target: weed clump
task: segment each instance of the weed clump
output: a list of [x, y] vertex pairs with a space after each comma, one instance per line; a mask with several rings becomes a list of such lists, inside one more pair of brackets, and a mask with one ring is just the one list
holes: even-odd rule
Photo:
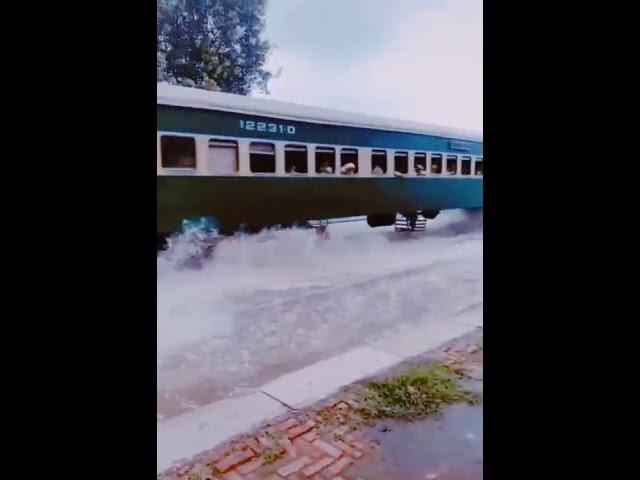
[[379, 381], [373, 381], [362, 387], [356, 392], [357, 398], [361, 405], [360, 414], [366, 419], [372, 420], [377, 419], [416, 420], [438, 412], [444, 406], [459, 403], [475, 404], [479, 402], [479, 396], [473, 392], [462, 389], [459, 382], [462, 377], [462, 373], [451, 367], [438, 363], [433, 363], [425, 366], [413, 367], [404, 374], [387, 378]]

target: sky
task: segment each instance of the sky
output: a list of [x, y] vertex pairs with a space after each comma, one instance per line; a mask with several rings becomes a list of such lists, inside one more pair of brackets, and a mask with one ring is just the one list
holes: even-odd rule
[[265, 37], [276, 46], [267, 61], [267, 68], [274, 72], [282, 69], [280, 76], [271, 80], [269, 98], [296, 103], [482, 131], [483, 125], [483, 0], [268, 0]]

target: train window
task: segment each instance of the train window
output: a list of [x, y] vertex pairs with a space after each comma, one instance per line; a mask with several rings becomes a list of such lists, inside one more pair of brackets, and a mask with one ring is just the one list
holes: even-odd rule
[[238, 147], [237, 142], [231, 141], [211, 139], [208, 144], [207, 167], [208, 173], [217, 174], [235, 174], [238, 170]]
[[395, 171], [402, 174], [408, 174], [408, 152], [396, 152], [394, 157], [395, 167]]
[[447, 158], [446, 169], [448, 174], [451, 175], [456, 175], [457, 173], [458, 168], [457, 163], [457, 156], [453, 155], [448, 155]]
[[173, 136], [161, 136], [161, 163], [163, 168], [172, 168], [176, 169], [180, 168], [191, 169], [196, 169], [196, 153], [195, 140], [193, 137]]
[[482, 160], [482, 157], [478, 159], [477, 159], [475, 163], [475, 175], [483, 176]]
[[384, 150], [372, 150], [372, 175], [384, 175], [387, 170], [387, 152]]
[[269, 143], [252, 142], [250, 145], [250, 170], [254, 173], [276, 173], [276, 162], [275, 149], [273, 144]]
[[341, 165], [341, 173], [345, 175], [353, 175], [358, 173], [358, 149], [352, 149], [342, 148], [340, 157]]
[[438, 154], [433, 154], [431, 157], [431, 173], [434, 174], [441, 174], [442, 172], [442, 155]]
[[330, 174], [334, 173], [335, 167], [335, 149], [328, 147], [317, 147], [315, 150], [316, 173], [323, 174]]
[[420, 176], [425, 175], [426, 169], [426, 154], [424, 153], [416, 153], [414, 156], [414, 167], [416, 175]]
[[471, 173], [471, 157], [466, 156], [461, 158], [461, 174], [464, 175], [470, 175]]
[[285, 145], [285, 171], [291, 174], [298, 173], [302, 173], [306, 174], [308, 172], [307, 163], [307, 150], [306, 146], [298, 145]]

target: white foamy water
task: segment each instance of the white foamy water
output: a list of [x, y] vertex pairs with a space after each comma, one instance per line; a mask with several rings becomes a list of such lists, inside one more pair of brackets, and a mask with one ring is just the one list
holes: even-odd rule
[[279, 375], [339, 352], [378, 338], [401, 326], [436, 318], [482, 322], [482, 227], [472, 227], [459, 212], [447, 212], [428, 224], [428, 235], [395, 235], [392, 228], [371, 229], [364, 223], [330, 225], [331, 240], [321, 242], [311, 230], [280, 231], [224, 240], [218, 244], [214, 256], [199, 270], [178, 270], [175, 261], [159, 257], [157, 282], [158, 388], [159, 419], [226, 396], [243, 393]]

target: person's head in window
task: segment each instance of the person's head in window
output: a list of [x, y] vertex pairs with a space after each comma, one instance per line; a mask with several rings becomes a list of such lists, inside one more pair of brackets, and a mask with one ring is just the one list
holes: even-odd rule
[[333, 173], [333, 169], [332, 168], [327, 160], [324, 160], [321, 164], [320, 168], [320, 172], [323, 173]]
[[356, 167], [355, 163], [351, 162], [349, 162], [344, 164], [341, 168], [341, 173], [345, 175], [352, 175], [356, 172]]

